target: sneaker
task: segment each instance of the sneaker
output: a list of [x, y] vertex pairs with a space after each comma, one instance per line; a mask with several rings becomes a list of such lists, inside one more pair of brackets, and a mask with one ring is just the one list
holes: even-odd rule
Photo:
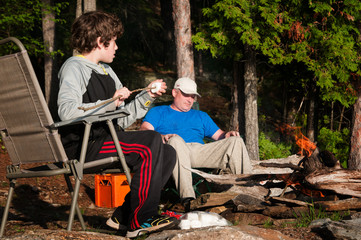
[[106, 221], [106, 224], [110, 227], [116, 230], [124, 231], [127, 230], [127, 216], [124, 212], [121, 207], [118, 207], [114, 212], [110, 218]]
[[184, 212], [190, 212], [191, 208], [191, 201], [195, 199], [191, 197], [186, 197], [188, 198], [182, 198], [181, 200], [181, 204], [182, 204], [184, 208]]
[[116, 217], [113, 216], [109, 218], [106, 222], [107, 226], [108, 226], [114, 229], [119, 231], [123, 231], [127, 230], [127, 226], [123, 224], [120, 223]]
[[154, 216], [151, 218], [145, 221], [138, 229], [132, 230], [128, 230], [126, 237], [131, 238], [133, 238], [141, 236], [141, 235], [156, 231], [168, 229], [178, 225], [179, 221], [174, 217], [162, 216], [157, 215], [159, 216]]

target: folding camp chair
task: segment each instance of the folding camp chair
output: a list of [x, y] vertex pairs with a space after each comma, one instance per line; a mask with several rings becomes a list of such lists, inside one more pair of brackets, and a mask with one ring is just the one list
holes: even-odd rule
[[[0, 39], [0, 44], [15, 44], [21, 51], [0, 57], [0, 133], [11, 160], [11, 165], [7, 166], [6, 175], [10, 182], [9, 192], [1, 223], [0, 237], [3, 236], [17, 178], [25, 178], [48, 177], [63, 174], [72, 197], [67, 229], [71, 231], [75, 212], [76, 212], [83, 230], [87, 229], [77, 203], [80, 185], [84, 173], [119, 172], [122, 168], [130, 185], [131, 179], [129, 169], [126, 164], [112, 120], [130, 114], [124, 110], [119, 110], [100, 115], [92, 115], [72, 120], [54, 123], [40, 87], [26, 50], [20, 41], [15, 38]], [[118, 152], [118, 156], [85, 163], [87, 145], [92, 124], [104, 120], [108, 125]], [[73, 124], [85, 124], [85, 129], [80, 158], [69, 160], [66, 155], [57, 130], [60, 127]], [[74, 190], [70, 180], [70, 175], [75, 177]]]

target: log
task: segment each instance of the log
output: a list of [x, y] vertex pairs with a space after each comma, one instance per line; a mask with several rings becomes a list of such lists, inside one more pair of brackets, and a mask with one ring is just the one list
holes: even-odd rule
[[322, 163], [322, 160], [318, 157], [319, 153], [319, 150], [316, 146], [316, 148], [310, 157], [306, 157], [300, 162], [303, 162], [303, 166], [305, 173], [305, 175], [307, 175], [317, 170], [318, 169], [322, 169], [326, 166]]
[[310, 206], [313, 204], [302, 201], [290, 199], [285, 198], [281, 197], [271, 197], [268, 199], [270, 202], [279, 203], [283, 203], [289, 206]]
[[241, 212], [255, 212], [264, 210], [267, 204], [266, 202], [252, 196], [244, 194], [239, 194], [238, 196], [233, 199], [233, 202], [236, 207], [235, 208], [236, 211]]
[[361, 170], [337, 169], [332, 171], [329, 169], [321, 169], [310, 174], [305, 177], [306, 182], [307, 182], [313, 187], [317, 189], [330, 190], [342, 195], [346, 195], [358, 197], [361, 197]]
[[353, 210], [357, 210], [361, 209], [361, 198], [350, 198], [348, 199], [341, 200], [335, 201], [318, 201], [314, 203], [315, 207], [320, 208], [326, 211], [342, 211]]
[[209, 193], [203, 194], [196, 199], [191, 201], [190, 209], [193, 210], [201, 208], [206, 208], [224, 205], [231, 204], [233, 204], [232, 199], [236, 197], [239, 194], [234, 192], [228, 191], [220, 193]]
[[291, 173], [294, 171], [293, 167], [298, 165], [301, 160], [304, 157], [295, 154], [290, 156], [286, 158], [274, 159], [263, 160], [257, 161], [253, 160], [251, 161], [253, 169], [252, 168], [252, 173], [255, 174], [282, 174]]
[[274, 218], [283, 219], [296, 218], [296, 216], [298, 217], [302, 217], [302, 215], [308, 214], [309, 208], [304, 206], [300, 207], [277, 206], [276, 206], [269, 206], [261, 213], [264, 215]]

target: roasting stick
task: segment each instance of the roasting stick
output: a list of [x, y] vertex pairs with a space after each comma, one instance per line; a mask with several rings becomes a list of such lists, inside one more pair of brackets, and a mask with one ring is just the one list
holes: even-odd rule
[[[93, 109], [94, 109], [103, 105], [107, 104], [116, 100], [122, 97], [122, 95], [118, 95], [120, 96], [114, 97], [108, 100], [98, 104], [91, 107], [86, 108], [84, 107], [78, 107], [78, 109], [86, 111]], [[130, 91], [131, 93], [143, 91], [143, 90], [156, 89], [157, 87], [155, 86], [153, 87], [149, 87], [136, 89], [132, 91]]]

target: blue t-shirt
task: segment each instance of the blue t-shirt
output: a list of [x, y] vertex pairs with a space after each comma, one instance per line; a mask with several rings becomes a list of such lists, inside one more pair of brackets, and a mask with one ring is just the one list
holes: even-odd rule
[[164, 105], [151, 108], [145, 117], [143, 121], [150, 123], [155, 128], [153, 129], [163, 135], [168, 134], [176, 134], [183, 138], [185, 142], [189, 143], [192, 142], [204, 143], [203, 140], [206, 137], [212, 137], [219, 128], [209, 116], [208, 114], [202, 111], [192, 109], [187, 112], [180, 112], [173, 109], [168, 105]]

